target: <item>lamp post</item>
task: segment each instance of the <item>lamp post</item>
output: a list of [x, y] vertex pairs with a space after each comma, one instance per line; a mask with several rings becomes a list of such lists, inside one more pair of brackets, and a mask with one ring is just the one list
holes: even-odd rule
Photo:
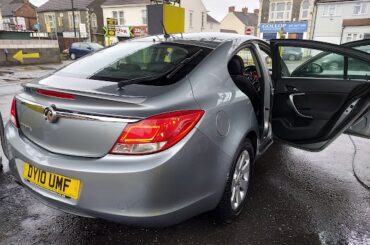
[[71, 0], [72, 15], [73, 23], [74, 32], [74, 36], [75, 38], [77, 37], [76, 32], [75, 18], [74, 9], [74, 0]]

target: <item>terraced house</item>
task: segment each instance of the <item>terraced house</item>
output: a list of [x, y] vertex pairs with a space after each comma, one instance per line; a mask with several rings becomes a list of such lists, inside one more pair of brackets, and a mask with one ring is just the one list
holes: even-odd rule
[[38, 19], [41, 27], [41, 31], [49, 34], [49, 36], [57, 36], [60, 41], [61, 48], [65, 48], [69, 47], [71, 43], [77, 40], [83, 41], [87, 41], [87, 40], [95, 42], [103, 43], [104, 39], [103, 30], [103, 22], [102, 11], [100, 6], [103, 1], [101, 0], [78, 0], [70, 1], [50, 0], [39, 7], [37, 10]]
[[259, 22], [258, 35], [265, 40], [282, 37], [283, 34], [285, 38], [296, 39], [312, 39], [314, 29], [315, 7], [315, 0], [260, 0], [260, 8], [261, 12]]

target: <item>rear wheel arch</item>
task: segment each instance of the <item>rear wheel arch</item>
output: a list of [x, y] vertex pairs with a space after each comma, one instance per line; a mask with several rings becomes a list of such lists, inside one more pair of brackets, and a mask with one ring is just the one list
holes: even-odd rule
[[256, 132], [254, 131], [250, 131], [250, 133], [249, 131], [244, 139], [244, 140], [248, 139], [251, 140], [252, 145], [254, 150], [254, 154], [256, 157], [257, 150], [258, 136]]

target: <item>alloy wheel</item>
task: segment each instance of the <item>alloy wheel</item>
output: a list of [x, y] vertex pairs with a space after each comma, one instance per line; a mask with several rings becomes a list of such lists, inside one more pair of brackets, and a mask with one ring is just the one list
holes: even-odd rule
[[249, 183], [250, 171], [250, 162], [251, 160], [249, 152], [245, 149], [240, 155], [236, 164], [233, 176], [231, 188], [231, 198], [230, 198], [232, 209], [235, 210], [239, 209], [239, 208], [245, 199], [246, 197]]

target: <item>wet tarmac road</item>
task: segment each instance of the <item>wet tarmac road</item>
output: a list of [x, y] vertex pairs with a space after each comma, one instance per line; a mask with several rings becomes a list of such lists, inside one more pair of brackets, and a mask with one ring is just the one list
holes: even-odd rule
[[[126, 244], [370, 244], [370, 192], [356, 181], [352, 169], [352, 163], [354, 155], [354, 145], [348, 136], [342, 136], [327, 149], [320, 153], [309, 153], [275, 143], [257, 162], [255, 169], [253, 183], [246, 210], [235, 222], [229, 225], [220, 225], [215, 223], [211, 213], [204, 214], [172, 227], [161, 229], [141, 229], [99, 220], [83, 218], [63, 213], [45, 206], [32, 197], [28, 192], [14, 182], [5, 165], [5, 173], [0, 175], [0, 244], [111, 244], [115, 243]], [[0, 109], [4, 114], [17, 87], [8, 87], [6, 91], [0, 87]]]
[[343, 136], [324, 153], [309, 153], [276, 144], [259, 160], [255, 170], [254, 180], [247, 208], [240, 218], [230, 225], [220, 225], [215, 223], [210, 213], [201, 215], [179, 225], [163, 229], [144, 229], [129, 227], [104, 221], [78, 217], [60, 212], [44, 206], [32, 197], [21, 187], [14, 183], [8, 172], [0, 176], [0, 244], [16, 243], [39, 244], [97, 244], [118, 242], [122, 244], [308, 244], [370, 244], [370, 192], [359, 184], [353, 175], [351, 163], [353, 147], [348, 136]]

